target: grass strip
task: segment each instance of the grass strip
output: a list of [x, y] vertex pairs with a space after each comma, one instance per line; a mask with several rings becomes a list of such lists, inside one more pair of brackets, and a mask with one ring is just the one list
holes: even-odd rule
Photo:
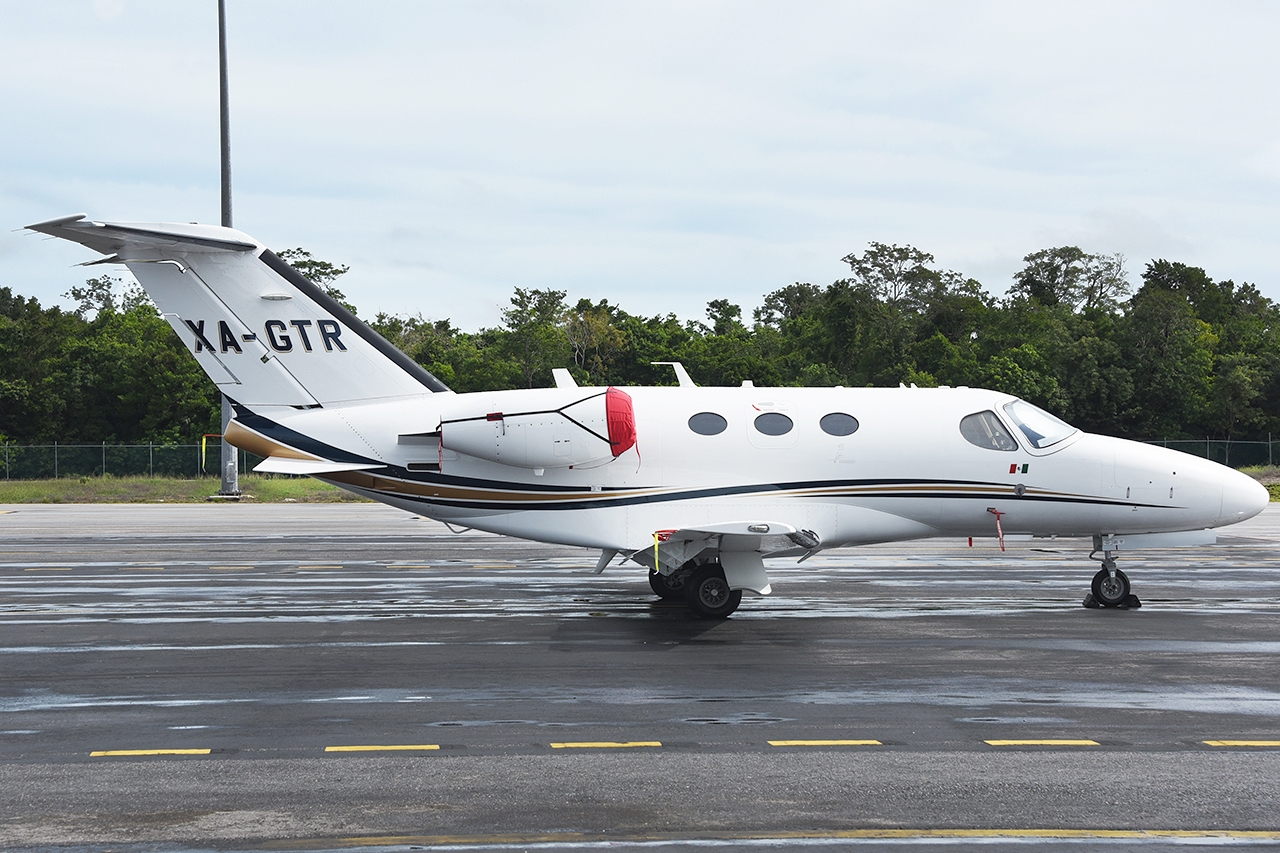
[[[214, 478], [189, 479], [137, 476], [108, 477], [74, 477], [34, 480], [0, 480], [0, 504], [63, 503], [202, 503], [218, 492], [220, 481]], [[240, 490], [247, 496], [244, 500], [271, 503], [291, 502], [310, 503], [367, 502], [364, 498], [310, 478], [245, 474], [239, 477]]]

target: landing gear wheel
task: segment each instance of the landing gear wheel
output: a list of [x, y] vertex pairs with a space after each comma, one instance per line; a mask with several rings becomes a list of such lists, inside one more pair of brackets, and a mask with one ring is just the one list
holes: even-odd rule
[[1114, 608], [1125, 604], [1130, 595], [1130, 583], [1123, 571], [1117, 570], [1113, 578], [1107, 568], [1102, 568], [1093, 578], [1091, 588], [1093, 599], [1099, 604], [1106, 608]]
[[683, 600], [685, 596], [684, 588], [687, 576], [687, 572], [679, 571], [675, 572], [670, 575], [664, 575], [650, 568], [649, 573], [649, 583], [654, 593], [664, 600]]
[[742, 590], [731, 590], [719, 563], [710, 563], [694, 569], [685, 582], [684, 589], [685, 601], [694, 614], [701, 617], [718, 619], [727, 617], [737, 609], [741, 602]]

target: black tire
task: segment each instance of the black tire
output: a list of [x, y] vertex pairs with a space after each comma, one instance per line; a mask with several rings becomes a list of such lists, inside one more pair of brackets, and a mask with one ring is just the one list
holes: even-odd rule
[[684, 589], [687, 573], [677, 572], [670, 575], [663, 575], [650, 568], [649, 573], [649, 583], [654, 593], [664, 600], [684, 600]]
[[686, 581], [684, 587], [685, 602], [693, 613], [699, 617], [718, 619], [726, 618], [736, 610], [741, 603], [742, 590], [730, 590], [722, 568], [718, 563], [710, 563], [694, 569]]
[[1114, 580], [1107, 569], [1103, 568], [1093, 577], [1091, 589], [1095, 601], [1106, 608], [1114, 608], [1123, 604], [1130, 595], [1130, 582], [1126, 575], [1121, 571], [1117, 569]]

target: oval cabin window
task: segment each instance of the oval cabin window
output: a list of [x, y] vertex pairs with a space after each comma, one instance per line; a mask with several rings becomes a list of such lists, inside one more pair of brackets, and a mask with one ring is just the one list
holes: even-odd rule
[[826, 433], [833, 436], [846, 436], [855, 432], [859, 427], [859, 422], [853, 416], [843, 413], [836, 412], [823, 416], [820, 421], [820, 427]]
[[708, 436], [719, 434], [727, 428], [727, 420], [719, 414], [708, 412], [703, 412], [693, 415], [688, 422], [689, 428], [695, 433]]
[[776, 412], [766, 412], [756, 417], [754, 421], [755, 429], [764, 435], [779, 436], [790, 432], [793, 427], [793, 421], [786, 415]]

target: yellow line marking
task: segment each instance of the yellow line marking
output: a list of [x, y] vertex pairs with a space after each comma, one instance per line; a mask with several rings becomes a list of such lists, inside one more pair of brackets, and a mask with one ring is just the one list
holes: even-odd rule
[[[989, 828], [985, 829], [873, 829], [780, 831], [771, 833], [751, 832], [724, 832], [715, 834], [716, 839], [746, 841], [824, 840], [841, 839], [1100, 839], [1146, 840], [1163, 839], [1221, 839], [1275, 841], [1280, 839], [1280, 831], [1254, 830], [1123, 830], [1046, 828], [1034, 829]], [[445, 845], [546, 844], [573, 842], [598, 842], [607, 839], [599, 835], [579, 832], [524, 834], [410, 836], [364, 836], [318, 839], [292, 839], [273, 842], [270, 848], [308, 850], [324, 846], [354, 847], [416, 845], [430, 846]], [[680, 840], [688, 837], [670, 833], [645, 833], [641, 834], [606, 837], [611, 841], [648, 842]]]
[[325, 752], [354, 752], [377, 751], [430, 751], [439, 750], [439, 744], [418, 744], [416, 745], [361, 745], [325, 746]]
[[1205, 740], [1204, 744], [1215, 747], [1280, 747], [1280, 740]]
[[90, 753], [91, 757], [118, 756], [143, 756], [166, 755], [206, 755], [211, 753], [211, 749], [172, 749], [112, 750], [94, 751]]
[[883, 745], [880, 741], [868, 739], [848, 739], [838, 740], [771, 740], [767, 743], [772, 746], [868, 746]]
[[575, 748], [622, 748], [645, 747], [661, 747], [662, 743], [657, 741], [631, 742], [554, 742], [549, 745], [554, 749]]
[[16, 512], [17, 511], [11, 510], [1, 510], [0, 514], [12, 514]]
[[207, 568], [214, 570], [250, 570], [254, 568], [253, 566], [213, 565], [212, 565]]
[[1100, 746], [1097, 741], [1086, 739], [998, 739], [985, 741], [988, 745], [997, 746]]
[[26, 571], [70, 571], [73, 569], [69, 567], [28, 567], [23, 570]]

